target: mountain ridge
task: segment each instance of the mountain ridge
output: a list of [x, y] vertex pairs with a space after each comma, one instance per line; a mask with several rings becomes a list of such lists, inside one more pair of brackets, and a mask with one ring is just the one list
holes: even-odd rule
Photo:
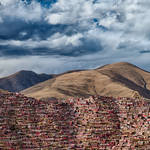
[[150, 73], [143, 70], [138, 67], [127, 62], [120, 62], [118, 63], [110, 64], [102, 66], [98, 68], [91, 70], [84, 70], [76, 72], [72, 72], [68, 74], [63, 74], [52, 79], [45, 81], [34, 86], [24, 90], [22, 93], [28, 96], [32, 96], [36, 98], [56, 97], [57, 98], [76, 97], [80, 97], [84, 96], [84, 97], [92, 95], [103, 95], [116, 97], [120, 96], [125, 97], [132, 97], [136, 91], [139, 95], [146, 98], [150, 98]]
[[22, 70], [6, 77], [0, 78], [0, 88], [4, 90], [7, 90], [11, 92], [18, 92], [22, 90], [30, 87], [40, 82], [42, 82], [51, 78], [53, 78], [54, 75], [40, 74], [38, 74], [32, 71], [24, 70]]

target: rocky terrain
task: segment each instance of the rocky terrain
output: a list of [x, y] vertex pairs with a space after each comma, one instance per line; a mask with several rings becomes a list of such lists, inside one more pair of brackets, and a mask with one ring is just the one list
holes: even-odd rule
[[143, 98], [139, 99], [129, 98], [116, 98], [100, 96], [92, 96], [88, 98], [73, 98], [61, 100], [53, 99], [54, 100], [49, 99], [37, 100], [33, 98], [29, 98], [21, 94], [17, 93], [0, 93], [0, 149], [22, 150], [37, 149], [48, 150], [50, 149], [55, 150], [62, 149], [66, 150], [70, 149], [75, 150], [91, 149], [114, 150], [130, 149], [135, 150], [150, 150], [150, 106], [149, 101], [145, 101]]

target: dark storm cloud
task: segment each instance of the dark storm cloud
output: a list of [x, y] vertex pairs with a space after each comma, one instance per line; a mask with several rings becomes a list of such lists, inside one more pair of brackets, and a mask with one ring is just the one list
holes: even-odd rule
[[[89, 40], [90, 39], [81, 38], [81, 42], [85, 44], [81, 46], [73, 48], [68, 45], [64, 47], [61, 51], [57, 51], [57, 48], [47, 48], [47, 46], [44, 47], [43, 45], [38, 47], [34, 48], [31, 47], [27, 48], [27, 44], [18, 46], [14, 44], [11, 45], [11, 40], [18, 41], [22, 42], [31, 39], [34, 41], [46, 40], [50, 37], [54, 35], [56, 33], [62, 34], [62, 36], [66, 35], [67, 37], [71, 36], [75, 34], [77, 34], [77, 30], [75, 26], [73, 27], [69, 27], [71, 26], [61, 24], [55, 25], [48, 24], [48, 23], [44, 21], [42, 22], [26, 22], [22, 20], [17, 19], [13, 20], [9, 20], [4, 19], [4, 22], [0, 24], [0, 40], [3, 40], [3, 42], [0, 42], [3, 45], [0, 45], [1, 54], [7, 55], [23, 55], [27, 54], [32, 55], [54, 55], [52, 54], [57, 55], [75, 56], [96, 52], [102, 48], [98, 46], [98, 42], [93, 39]], [[5, 43], [6, 42], [6, 46], [3, 46]], [[75, 28], [74, 29], [74, 30], [71, 29]], [[62, 47], [58, 48], [61, 49], [61, 48]], [[21, 53], [22, 50], [22, 54]]]
[[29, 51], [26, 49], [18, 47], [12, 46], [4, 46], [0, 45], [0, 56], [20, 56], [31, 55], [31, 51]]
[[139, 52], [141, 53], [150, 53], [150, 50], [143, 50], [141, 51]]
[[[10, 55], [47, 55], [57, 55], [72, 56], [76, 56], [88, 54], [96, 52], [102, 49], [100, 42], [96, 39], [89, 39], [91, 38], [86, 39], [82, 33], [83, 32], [87, 32], [87, 28], [81, 27], [79, 21], [75, 24], [71, 24], [66, 23], [66, 24], [59, 23], [57, 24], [49, 23], [49, 14], [51, 14], [51, 8], [43, 7], [42, 6], [48, 5], [52, 7], [51, 5], [57, 1], [42, 1], [38, 0], [37, 2], [27, 0], [22, 2], [17, 0], [11, 1], [7, 1], [2, 1], [2, 8], [0, 17], [2, 18], [2, 22], [0, 24], [0, 45], [1, 55], [7, 56]], [[48, 39], [52, 39], [50, 38], [56, 35], [54, 34], [59, 34], [62, 36], [57, 39], [53, 39], [53, 46], [43, 45], [38, 44], [38, 46], [28, 46], [28, 40], [30, 44], [42, 41], [48, 44]], [[36, 7], [36, 6], [40, 7], [35, 12], [30, 10], [35, 7]], [[33, 13], [31, 14], [26, 12], [28, 11]], [[19, 10], [22, 10], [19, 15]], [[81, 36], [78, 36], [80, 32]], [[65, 43], [65, 40], [69, 42]], [[62, 42], [62, 41], [64, 41], [64, 46]], [[21, 44], [15, 44], [19, 42]], [[35, 15], [37, 11], [37, 16]], [[10, 10], [7, 8], [10, 7]], [[11, 15], [11, 11], [13, 11], [12, 13]], [[70, 44], [69, 40], [71, 40]], [[77, 34], [77, 39], [76, 37]], [[22, 54], [21, 53], [22, 50]]]
[[[0, 39], [5, 40], [3, 39], [7, 40], [11, 39], [18, 40], [26, 40], [31, 38], [35, 38], [37, 37], [42, 40], [47, 38], [51, 35], [52, 35], [57, 32], [61, 33], [70, 34], [72, 33], [71, 28], [70, 31], [67, 25], [51, 25], [43, 21], [44, 22], [26, 22], [22, 20], [17, 19], [13, 20], [9, 20], [8, 17], [6, 21], [5, 19], [4, 22], [0, 24]], [[20, 34], [22, 33], [27, 33], [24, 35]]]

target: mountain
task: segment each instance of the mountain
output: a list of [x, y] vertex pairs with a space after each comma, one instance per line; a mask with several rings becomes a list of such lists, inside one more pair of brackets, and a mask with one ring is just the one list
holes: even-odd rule
[[63, 74], [58, 76], [54, 78], [38, 84], [34, 86], [24, 90], [22, 93], [28, 96], [34, 97], [39, 99], [40, 98], [57, 97], [55, 98], [77, 97], [87, 97], [91, 95], [104, 95], [116, 97], [131, 97], [135, 95], [138, 95], [146, 98], [150, 98], [150, 73], [143, 70], [136, 66], [126, 62], [121, 62], [119, 63], [109, 64], [93, 70], [86, 70], [68, 73]]
[[4, 150], [7, 149], [45, 149], [43, 150], [52, 149], [65, 149], [63, 150], [70, 149], [76, 150], [81, 149], [99, 149], [116, 150], [129, 149], [146, 150], [150, 149], [150, 145], [149, 116], [148, 116], [150, 108], [148, 103], [143, 99], [139, 99], [121, 98], [117, 99], [110, 97], [97, 96], [93, 96], [88, 98], [84, 98], [59, 100], [37, 100], [33, 98], [29, 98], [22, 95], [18, 93], [10, 93], [6, 94], [0, 94], [0, 149]]
[[23, 90], [32, 86], [40, 82], [42, 82], [51, 78], [53, 78], [54, 75], [40, 74], [36, 74], [35, 72], [22, 70], [23, 71], [20, 71], [12, 75], [2, 78], [0, 78], [0, 89], [9, 90], [7, 91], [16, 92]]

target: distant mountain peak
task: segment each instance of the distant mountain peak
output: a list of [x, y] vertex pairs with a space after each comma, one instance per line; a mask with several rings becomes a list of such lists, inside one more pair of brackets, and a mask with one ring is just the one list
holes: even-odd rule
[[[136, 66], [128, 62], [118, 62], [116, 63], [115, 63], [104, 65], [104, 67], [118, 67], [121, 66], [119, 67], [124, 66]], [[101, 67], [100, 66], [100, 68], [101, 68]]]
[[21, 70], [17, 72], [12, 75], [23, 74], [38, 74], [32, 71], [26, 70]]
[[23, 90], [32, 86], [40, 82], [42, 82], [49, 79], [53, 77], [53, 75], [42, 74], [38, 74], [32, 71], [24, 70], [20, 70], [22, 71], [19, 71], [9, 76], [2, 78], [0, 78], [0, 88], [6, 90], [13, 92], [17, 92]]

